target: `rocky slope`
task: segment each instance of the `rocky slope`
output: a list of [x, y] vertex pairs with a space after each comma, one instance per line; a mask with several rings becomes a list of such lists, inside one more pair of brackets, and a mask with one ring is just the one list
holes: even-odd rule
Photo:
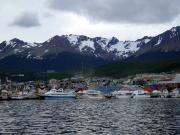
[[140, 49], [141, 45], [146, 44], [149, 40], [150, 42], [150, 38], [146, 37], [143, 38], [136, 41], [119, 41], [117, 38], [113, 37], [110, 39], [99, 37], [91, 38], [86, 36], [80, 35], [65, 35], [59, 36], [57, 35], [42, 43], [28, 43], [16, 38], [9, 41], [5, 41], [0, 44], [0, 59], [2, 59], [8, 56], [15, 55], [20, 55], [23, 57], [35, 59], [43, 59], [45, 56], [65, 52], [75, 53], [87, 56], [92, 56], [106, 60], [115, 60], [121, 58], [126, 58], [130, 56]]
[[92, 67], [100, 65], [117, 60], [128, 59], [153, 59], [180, 58], [180, 26], [178, 26], [166, 31], [163, 33], [154, 37], [144, 37], [135, 41], [121, 41], [115, 37], [109, 39], [101, 37], [95, 37], [93, 38], [82, 35], [69, 35], [55, 36], [42, 43], [29, 43], [16, 38], [9, 41], [3, 41], [0, 45], [0, 66], [15, 67], [20, 67], [23, 65], [30, 68], [33, 67], [33, 68], [42, 69], [42, 67], [45, 69], [70, 69], [82, 67], [82, 64], [87, 67]]

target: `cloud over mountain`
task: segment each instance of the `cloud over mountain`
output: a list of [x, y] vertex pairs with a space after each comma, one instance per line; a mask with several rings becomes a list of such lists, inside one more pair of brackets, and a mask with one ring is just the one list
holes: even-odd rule
[[73, 13], [81, 15], [86, 17], [92, 20], [120, 23], [131, 23], [150, 24], [167, 23], [173, 21], [179, 14], [180, 16], [180, 7], [179, 9], [180, 1], [178, 0], [93, 0], [89, 1], [79, 0], [51, 0], [49, 1], [48, 2], [48, 6], [52, 9], [64, 11]]

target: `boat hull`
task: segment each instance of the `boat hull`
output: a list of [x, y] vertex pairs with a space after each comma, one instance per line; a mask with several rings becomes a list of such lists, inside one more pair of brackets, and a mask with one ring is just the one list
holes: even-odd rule
[[105, 97], [101, 96], [86, 96], [87, 99], [103, 99]]
[[125, 95], [116, 95], [115, 97], [118, 99], [127, 98], [131, 98], [131, 96], [127, 95], [129, 96]]
[[50, 100], [49, 99], [53, 100], [64, 99], [75, 99], [77, 97], [75, 96], [44, 96], [44, 99], [48, 100], [46, 99]]
[[141, 99], [150, 98], [150, 95], [145, 96], [137, 95], [135, 96], [134, 96], [131, 98], [137, 99]]
[[11, 97], [12, 100], [22, 100], [26, 98], [23, 97]]

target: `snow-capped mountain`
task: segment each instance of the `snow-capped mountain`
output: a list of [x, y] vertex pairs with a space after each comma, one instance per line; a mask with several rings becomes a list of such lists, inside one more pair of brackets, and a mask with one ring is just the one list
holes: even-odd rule
[[164, 53], [171, 52], [175, 51], [173, 52], [179, 52], [180, 48], [180, 26], [176, 27], [171, 28], [173, 29], [168, 30], [161, 34], [152, 38], [151, 39], [150, 41], [142, 46], [140, 47], [142, 48], [138, 50], [136, 54], [138, 56], [146, 53], [155, 52]]
[[17, 54], [22, 54], [22, 56], [24, 52], [28, 50], [30, 50], [35, 47], [39, 47], [41, 45], [37, 43], [28, 43], [16, 38], [15, 38], [9, 41], [3, 41], [0, 45], [0, 59], [2, 59], [9, 56]]
[[175, 27], [161, 34], [154, 37], [144, 37], [135, 41], [122, 41], [114, 37], [110, 38], [96, 37], [93, 38], [82, 35], [65, 35], [59, 36], [57, 35], [51, 38], [44, 42], [40, 43], [29, 43], [16, 38], [9, 41], [3, 41], [0, 45], [0, 66], [11, 66], [18, 67], [24, 66], [29, 67], [49, 69], [53, 69], [54, 68], [59, 69], [63, 67], [63, 69], [67, 69], [77, 67], [82, 67], [82, 63], [88, 67], [92, 67], [104, 64], [115, 60], [124, 59], [137, 59], [141, 58], [146, 59], [153, 59], [164, 58], [162, 59], [171, 58], [180, 58], [180, 25], [179, 27]]
[[141, 45], [145, 44], [151, 40], [147, 37], [143, 38], [142, 40], [132, 41], [119, 41], [117, 38], [113, 37], [109, 39], [100, 37], [91, 38], [86, 36], [80, 35], [65, 35], [59, 36], [57, 35], [53, 37], [42, 43], [30, 43], [17, 39], [13, 39], [9, 41], [5, 41], [0, 44], [0, 59], [2, 59], [8, 56], [15, 55], [20, 55], [27, 58], [43, 59], [44, 56], [66, 52], [76, 53], [89, 56], [93, 56], [107, 60], [113, 60], [121, 58], [125, 58], [128, 57], [136, 52], [140, 49]]

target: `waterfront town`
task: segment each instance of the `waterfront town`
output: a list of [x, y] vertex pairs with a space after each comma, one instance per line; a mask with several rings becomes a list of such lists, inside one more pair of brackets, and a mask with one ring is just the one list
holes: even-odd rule
[[100, 78], [96, 77], [90, 78], [86, 78], [80, 75], [75, 76], [70, 78], [66, 78], [61, 80], [51, 79], [48, 81], [38, 81], [18, 82], [14, 82], [6, 78], [4, 82], [0, 81], [0, 100], [12, 100], [45, 99], [59, 99], [80, 98], [78, 99], [87, 98], [95, 99], [108, 98], [165, 98], [180, 98], [180, 74], [175, 73], [173, 74], [162, 73], [160, 74], [139, 74], [120, 79]]

